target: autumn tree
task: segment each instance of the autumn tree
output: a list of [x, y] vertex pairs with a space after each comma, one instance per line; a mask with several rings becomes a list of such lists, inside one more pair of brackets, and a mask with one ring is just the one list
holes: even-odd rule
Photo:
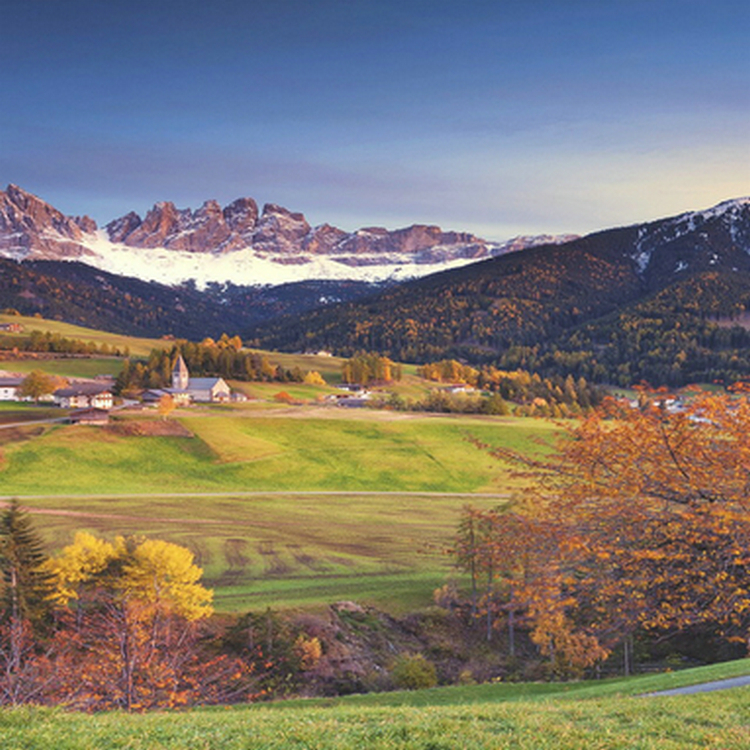
[[157, 410], [162, 419], [166, 420], [176, 407], [175, 401], [171, 394], [166, 393], [161, 395], [157, 404]]
[[575, 602], [576, 610], [587, 615], [579, 620], [604, 648], [627, 640], [635, 630], [667, 632], [700, 627], [717, 630], [728, 639], [746, 642], [750, 628], [750, 501], [746, 492], [750, 482], [750, 406], [744, 394], [709, 395], [702, 392], [680, 405], [660, 394], [642, 398], [640, 408], [611, 404], [568, 429], [551, 456], [539, 459], [499, 450], [495, 454], [520, 463], [527, 478], [532, 481], [535, 506], [550, 519], [557, 519], [560, 584], [540, 599], [539, 611], [554, 611], [554, 597]]
[[23, 380], [18, 390], [18, 395], [22, 398], [32, 398], [37, 404], [43, 396], [53, 393], [56, 389], [60, 387], [60, 380], [53, 376], [47, 374], [40, 370], [33, 370]]
[[402, 367], [395, 363], [389, 358], [373, 352], [369, 353], [361, 352], [342, 363], [342, 381], [346, 383], [364, 385], [377, 382], [384, 383], [402, 380]]
[[194, 564], [192, 553], [185, 548], [165, 541], [119, 536], [113, 544], [79, 532], [73, 543], [45, 565], [54, 582], [53, 598], [60, 610], [60, 617], [74, 620], [70, 627], [75, 636], [80, 669], [68, 685], [71, 702], [86, 708], [118, 706], [128, 709], [152, 706], [173, 706], [188, 702], [197, 688], [195, 641], [197, 634], [194, 624], [210, 615], [212, 593], [199, 583], [203, 571]]
[[522, 625], [543, 656], [548, 657], [552, 674], [561, 677], [579, 676], [583, 670], [605, 657], [607, 653], [594, 636], [577, 625], [578, 602], [570, 593], [573, 581], [561, 544], [561, 525], [526, 501], [518, 501], [487, 510], [466, 505], [462, 512], [453, 553], [459, 566], [470, 574], [472, 586], [472, 611], [484, 620], [486, 637], [489, 641], [494, 631], [503, 621], [507, 629], [508, 656], [516, 656], [517, 629]]

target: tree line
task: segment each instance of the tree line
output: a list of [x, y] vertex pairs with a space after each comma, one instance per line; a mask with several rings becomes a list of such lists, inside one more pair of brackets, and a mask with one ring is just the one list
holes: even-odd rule
[[105, 342], [100, 344], [90, 341], [65, 337], [60, 334], [47, 331], [34, 330], [28, 336], [8, 335], [0, 336], [0, 349], [10, 351], [65, 354], [117, 356], [127, 357], [130, 353], [129, 346], [122, 347], [112, 346]]
[[[537, 373], [519, 369], [510, 371], [487, 365], [477, 368], [452, 358], [436, 362], [428, 363], [417, 368], [417, 374], [424, 379], [435, 382], [469, 386], [499, 396], [503, 401], [517, 404], [515, 411], [518, 415], [561, 417], [579, 415], [600, 404], [606, 395], [603, 389], [591, 384], [582, 376], [576, 379], [570, 374], [565, 377], [555, 375], [544, 377]], [[432, 393], [429, 400], [436, 401], [447, 394]]]
[[182, 356], [192, 377], [218, 377], [243, 381], [288, 382], [303, 382], [306, 374], [299, 367], [287, 368], [272, 364], [266, 355], [242, 349], [242, 341], [238, 336], [230, 337], [225, 333], [217, 341], [208, 338], [199, 343], [178, 339], [170, 349], [154, 349], [146, 360], [126, 360], [115, 384], [115, 392], [119, 394], [152, 388], [162, 388], [171, 386], [172, 371], [178, 357]]

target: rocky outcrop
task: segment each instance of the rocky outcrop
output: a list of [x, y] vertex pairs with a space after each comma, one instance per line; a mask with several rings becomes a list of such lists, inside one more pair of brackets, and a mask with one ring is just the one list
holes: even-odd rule
[[70, 218], [40, 199], [15, 185], [9, 184], [5, 192], [0, 192], [0, 252], [3, 256], [21, 260], [31, 257], [38, 259], [54, 259], [80, 257], [90, 253], [82, 243], [85, 235], [96, 231], [96, 223], [89, 217]]
[[223, 216], [226, 223], [232, 232], [238, 235], [249, 244], [252, 233], [256, 226], [258, 218], [258, 206], [254, 199], [247, 197], [236, 200], [223, 209]]
[[137, 228], [141, 226], [142, 221], [139, 215], [135, 212], [131, 212], [113, 221], [106, 225], [106, 230], [111, 241], [117, 243], [124, 243], [127, 237], [134, 233]]
[[296, 253], [300, 252], [304, 240], [312, 229], [302, 213], [295, 213], [275, 204], [266, 204], [251, 239], [253, 248], [276, 253]]
[[490, 244], [468, 233], [444, 232], [437, 226], [416, 225], [393, 231], [378, 227], [362, 229], [351, 234], [328, 224], [311, 227], [304, 215], [272, 203], [265, 204], [261, 214], [253, 198], [240, 198], [222, 209], [216, 201], [210, 200], [194, 213], [189, 209], [179, 210], [170, 202], [156, 203], [143, 220], [136, 214], [131, 213], [108, 224], [106, 230], [111, 241], [139, 248], [164, 248], [194, 252], [222, 253], [247, 248], [272, 257], [275, 262], [286, 264], [304, 263], [306, 256], [332, 255], [342, 264], [353, 266], [371, 264], [390, 255], [409, 256], [412, 263], [441, 263], [460, 258], [467, 259], [487, 257], [493, 253]]

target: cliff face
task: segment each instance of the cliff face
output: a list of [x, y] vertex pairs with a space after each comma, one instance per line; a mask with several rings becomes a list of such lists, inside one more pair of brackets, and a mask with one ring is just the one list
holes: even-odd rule
[[81, 257], [90, 253], [82, 244], [85, 234], [97, 231], [96, 223], [87, 216], [73, 218], [66, 216], [45, 202], [15, 185], [10, 184], [5, 192], [0, 192], [0, 254], [5, 257], [21, 260], [31, 257], [38, 259], [65, 259]]
[[[108, 224], [106, 228], [110, 241], [141, 248], [165, 248], [193, 252], [223, 253], [233, 250], [251, 248], [259, 252], [282, 256], [337, 255], [340, 262], [353, 266], [371, 264], [372, 260], [363, 257], [396, 254], [413, 256], [412, 262], [438, 263], [458, 258], [480, 258], [490, 256], [490, 244], [468, 233], [446, 232], [435, 226], [416, 225], [393, 231], [378, 227], [363, 229], [350, 233], [327, 224], [311, 227], [304, 215], [275, 204], [266, 204], [260, 214], [253, 198], [241, 198], [222, 209], [216, 201], [207, 201], [198, 211], [179, 210], [170, 202], [157, 203], [142, 220], [135, 214], [131, 213]], [[289, 258], [288, 262], [300, 262], [299, 258]]]
[[179, 284], [192, 279], [198, 284], [231, 282], [244, 285], [289, 283], [305, 280], [333, 279], [372, 282], [410, 278], [549, 241], [555, 238], [518, 238], [503, 245], [493, 244], [466, 232], [447, 232], [436, 226], [417, 224], [396, 231], [374, 226], [349, 233], [328, 223], [313, 227], [302, 214], [270, 202], [260, 212], [254, 198], [242, 197], [222, 208], [216, 200], [208, 200], [197, 210], [177, 208], [171, 201], [158, 202], [142, 217], [133, 211], [110, 222], [100, 231], [89, 216], [70, 218], [42, 200], [12, 184], [0, 196], [0, 257], [22, 260], [81, 260], [102, 270], [166, 284]]

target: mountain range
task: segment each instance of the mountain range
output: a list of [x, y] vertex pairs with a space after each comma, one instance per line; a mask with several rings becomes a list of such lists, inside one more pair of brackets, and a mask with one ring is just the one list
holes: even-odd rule
[[209, 200], [196, 210], [176, 208], [172, 202], [157, 202], [143, 219], [134, 211], [114, 220], [101, 229], [91, 217], [69, 217], [37, 197], [12, 184], [0, 196], [0, 257], [22, 261], [45, 260], [76, 260], [108, 272], [171, 285], [192, 281], [201, 289], [211, 282], [241, 285], [272, 285], [322, 279], [373, 282], [405, 280], [489, 257], [545, 243], [567, 241], [574, 236], [517, 237], [504, 243], [492, 243], [466, 232], [444, 231], [435, 226], [417, 225], [391, 231], [377, 226], [349, 232], [327, 224], [312, 227], [303, 215], [274, 204], [266, 204], [260, 212], [254, 198], [240, 198], [222, 208], [216, 200]]
[[[0, 278], [0, 305], [118, 331], [150, 335], [170, 333], [189, 338], [239, 333], [252, 345], [287, 350], [326, 348], [346, 356], [359, 350], [375, 350], [400, 360], [417, 362], [449, 357], [547, 373], [563, 373], [627, 385], [645, 379], [652, 383], [676, 385], [697, 380], [736, 381], [750, 376], [750, 198], [730, 200], [709, 209], [578, 237], [537, 239], [504, 246], [484, 242], [473, 235], [419, 225], [394, 231], [368, 229], [348, 234], [326, 225], [312, 229], [303, 217], [271, 204], [259, 212], [253, 199], [240, 199], [222, 209], [211, 200], [198, 210], [178, 210], [170, 203], [158, 203], [143, 219], [131, 213], [99, 229], [88, 217], [69, 217], [19, 188], [11, 186], [0, 197]], [[274, 286], [247, 285], [248, 276], [232, 275], [249, 256], [283, 272], [277, 278], [308, 278]], [[146, 266], [173, 265], [170, 284], [152, 282], [148, 274], [118, 273], [118, 268], [135, 268], [133, 257], [143, 258]], [[318, 275], [323, 263], [345, 276]], [[203, 276], [184, 273], [189, 268], [212, 268]]]

